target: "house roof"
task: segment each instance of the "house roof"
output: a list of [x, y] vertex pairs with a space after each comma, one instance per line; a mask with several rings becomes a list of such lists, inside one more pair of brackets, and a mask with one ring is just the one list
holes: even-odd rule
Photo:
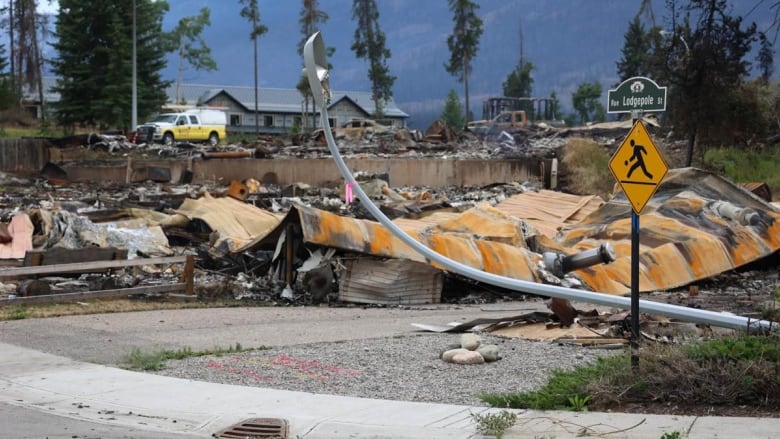
[[[221, 93], [224, 93], [241, 105], [248, 111], [254, 111], [254, 87], [189, 84], [180, 84], [180, 102], [176, 102], [176, 86], [173, 84], [166, 89], [169, 103], [180, 103], [182, 99], [192, 105], [210, 101]], [[258, 110], [265, 112], [272, 112], [301, 113], [302, 98], [297, 89], [258, 88]], [[333, 91], [329, 109], [346, 98], [369, 115], [373, 114], [374, 104], [370, 92], [348, 91]], [[56, 85], [57, 78], [53, 76], [47, 76], [42, 79], [45, 92], [44, 99], [48, 102], [58, 102], [61, 97], [51, 89]], [[392, 99], [384, 107], [385, 116], [397, 118], [409, 118], [408, 114], [401, 110]], [[37, 101], [38, 97], [36, 91], [25, 88], [24, 93], [25, 100]]]
[[[48, 76], [44, 76], [42, 79], [44, 94], [44, 100], [47, 102], [58, 102], [60, 98], [60, 94], [52, 91], [53, 88], [56, 84], [56, 77]], [[35, 87], [24, 86], [22, 92], [23, 100], [37, 102], [39, 99], [38, 90], [37, 86]]]
[[[182, 84], [180, 88], [180, 103], [183, 99], [188, 104], [195, 104], [207, 102], [223, 92], [244, 107], [247, 111], [254, 110], [254, 88], [241, 86], [225, 86], [194, 84]], [[265, 112], [282, 112], [297, 113], [301, 112], [302, 98], [297, 89], [258, 88], [258, 110]], [[374, 104], [370, 92], [346, 91], [333, 91], [331, 101], [330, 108], [344, 98], [348, 99], [368, 114], [373, 114]], [[386, 117], [406, 118], [410, 116], [398, 107], [392, 99], [383, 107]], [[167, 89], [170, 103], [175, 102], [175, 84]]]

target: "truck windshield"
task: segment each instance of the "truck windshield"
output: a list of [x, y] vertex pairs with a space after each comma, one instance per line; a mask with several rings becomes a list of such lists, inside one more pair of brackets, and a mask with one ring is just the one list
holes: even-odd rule
[[161, 114], [154, 118], [151, 122], [170, 123], [174, 123], [178, 115], [174, 114]]

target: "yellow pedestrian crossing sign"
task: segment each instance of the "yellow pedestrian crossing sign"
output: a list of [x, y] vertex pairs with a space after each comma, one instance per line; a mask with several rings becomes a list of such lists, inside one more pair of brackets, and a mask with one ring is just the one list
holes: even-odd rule
[[668, 166], [654, 144], [641, 120], [637, 120], [626, 138], [609, 161], [609, 167], [613, 175], [621, 187], [636, 214], [640, 214], [657, 189], [668, 170]]

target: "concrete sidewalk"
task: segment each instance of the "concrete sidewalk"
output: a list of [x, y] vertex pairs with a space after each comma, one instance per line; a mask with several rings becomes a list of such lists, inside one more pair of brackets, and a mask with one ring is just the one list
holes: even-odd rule
[[[66, 358], [0, 343], [0, 402], [63, 417], [134, 430], [136, 438], [138, 430], [181, 437], [208, 437], [234, 423], [250, 418], [284, 418], [290, 423], [290, 438], [479, 438], [470, 414], [487, 412], [487, 408], [355, 398], [226, 385], [177, 379], [78, 362]], [[584, 435], [614, 438], [659, 438], [665, 433], [687, 433], [689, 438], [780, 438], [780, 419], [638, 415], [634, 414], [518, 411], [518, 423], [506, 432], [505, 438], [576, 437]]]

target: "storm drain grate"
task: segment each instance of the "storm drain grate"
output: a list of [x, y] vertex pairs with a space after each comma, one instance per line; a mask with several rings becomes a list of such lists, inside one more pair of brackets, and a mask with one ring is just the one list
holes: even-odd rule
[[256, 418], [243, 421], [235, 424], [213, 435], [216, 438], [239, 439], [271, 438], [278, 439], [287, 439], [289, 432], [288, 422], [284, 419], [278, 418]]

